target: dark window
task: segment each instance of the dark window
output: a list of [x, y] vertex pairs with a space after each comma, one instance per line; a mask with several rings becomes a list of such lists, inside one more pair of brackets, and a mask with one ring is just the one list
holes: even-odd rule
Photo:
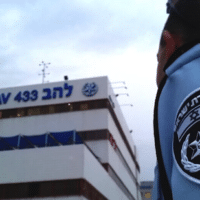
[[15, 109], [11, 109], [9, 110], [4, 110], [3, 113], [2, 118], [6, 118], [15, 117], [17, 116], [17, 110]]
[[89, 107], [87, 103], [82, 104], [80, 106], [80, 110], [88, 110]]
[[67, 104], [68, 108], [68, 111], [73, 111], [73, 104], [69, 103]]
[[55, 113], [57, 113], [66, 112], [67, 110], [67, 105], [66, 104], [62, 104], [60, 105], [56, 105], [55, 108]]
[[40, 199], [44, 199], [40, 197], [45, 197], [66, 196], [66, 197], [74, 195], [82, 195], [86, 197], [92, 197], [87, 199], [98, 200], [108, 200], [92, 186], [86, 181], [82, 179], [78, 179], [74, 180], [52, 181], [44, 182], [26, 183], [14, 184], [10, 184], [0, 185], [0, 199], [15, 199], [28, 198], [39, 197]]
[[32, 107], [34, 108], [29, 108], [28, 111], [28, 116], [37, 115], [41, 114], [40, 113], [40, 109], [37, 107]]
[[50, 113], [55, 113], [55, 106], [51, 105], [53, 106], [49, 106], [49, 113], [52, 114]]
[[28, 196], [30, 197], [34, 197], [39, 195], [39, 185], [40, 187], [39, 183], [30, 183], [29, 186]]
[[45, 106], [31, 107], [14, 109], [4, 110], [0, 111], [0, 119], [2, 118], [21, 117], [36, 115], [40, 115], [58, 113], [74, 111], [85, 110], [96, 109], [107, 108], [108, 106], [109, 101], [106, 99], [103, 100], [96, 100], [81, 102], [77, 102], [62, 104], [60, 104]]
[[51, 196], [55, 193], [54, 192], [53, 188], [54, 182], [44, 182], [40, 183], [40, 196], [44, 197], [45, 196]]
[[25, 116], [25, 109], [17, 109], [17, 117], [20, 117]]
[[40, 113], [43, 114], [49, 114], [49, 106], [44, 106], [40, 107]]

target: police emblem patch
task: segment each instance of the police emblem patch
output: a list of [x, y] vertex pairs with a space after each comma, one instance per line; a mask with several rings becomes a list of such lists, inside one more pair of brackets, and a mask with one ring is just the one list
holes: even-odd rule
[[94, 96], [98, 91], [98, 87], [96, 83], [92, 82], [93, 83], [87, 83], [83, 86], [82, 91], [83, 94], [88, 97]]
[[191, 93], [181, 104], [178, 110], [175, 122], [173, 149], [174, 158], [180, 172], [187, 178], [197, 183], [200, 183], [200, 88]]

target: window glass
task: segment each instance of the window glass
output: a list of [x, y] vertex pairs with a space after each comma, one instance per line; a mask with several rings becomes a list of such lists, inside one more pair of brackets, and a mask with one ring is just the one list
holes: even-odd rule
[[41, 114], [40, 113], [40, 109], [36, 107], [34, 108], [29, 108], [28, 111], [28, 116], [37, 115]]

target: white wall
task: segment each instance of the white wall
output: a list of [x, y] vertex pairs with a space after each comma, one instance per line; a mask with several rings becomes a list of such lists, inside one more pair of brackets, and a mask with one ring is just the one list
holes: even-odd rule
[[[100, 157], [100, 162], [103, 163], [109, 163], [110, 165], [114, 170], [120, 178], [121, 180], [126, 186], [132, 194], [134, 196], [136, 193], [136, 184], [133, 179], [134, 178], [129, 176], [131, 175], [129, 173], [114, 149], [108, 140], [102, 140], [100, 141], [88, 141], [87, 144], [95, 154], [99, 157]], [[131, 167], [130, 170], [131, 168], [133, 175], [135, 171]], [[135, 177], [136, 179], [136, 176]]]
[[83, 178], [83, 151], [84, 145], [69, 145], [67, 146], [62, 146], [41, 148], [29, 149], [18, 150], [2, 151], [0, 153], [0, 184], [13, 183], [29, 182], [36, 181], [42, 181], [57, 180]]
[[[139, 165], [139, 161], [138, 159], [136, 146], [130, 133], [130, 130], [126, 122], [123, 114], [120, 107], [116, 97], [109, 81], [108, 79], [108, 96], [110, 95], [115, 105], [115, 107], [113, 108], [116, 115], [126, 137], [130, 147], [134, 153], [135, 156], [138, 163]], [[140, 174], [135, 165], [131, 160], [133, 159], [129, 157], [131, 156], [126, 156], [130, 153], [124, 153], [127, 151], [122, 149], [124, 149], [123, 144], [121, 147], [121, 142], [122, 142], [119, 138], [119, 134], [116, 134], [115, 136], [116, 131], [112, 131], [111, 133], [113, 134], [114, 138], [118, 143], [118, 145], [122, 148], [120, 149], [123, 153], [123, 155], [128, 162], [130, 166], [130, 167], [134, 172], [135, 177], [137, 173], [138, 182], [140, 182]], [[114, 126], [112, 120], [109, 120], [109, 127], [114, 127], [115, 130], [116, 128], [115, 124]], [[115, 139], [116, 138], [118, 139]]]
[[[65, 113], [54, 114], [33, 116], [20, 118], [12, 118], [4, 119], [0, 120], [0, 135], [5, 137], [17, 135], [17, 134], [32, 135], [42, 134], [47, 132], [75, 130], [77, 131], [93, 130], [104, 129], [108, 129], [114, 137], [118, 147], [122, 153], [130, 168], [135, 176], [136, 177], [135, 165], [128, 151], [114, 122], [112, 117], [107, 109], [101, 109], [97, 112], [96, 110], [80, 111]], [[110, 160], [108, 158], [108, 145], [110, 145], [110, 141], [88, 141], [87, 143], [98, 156], [102, 158], [102, 163], [109, 162], [110, 164]]]
[[86, 143], [91, 150], [92, 150], [94, 154], [98, 156], [100, 158], [100, 162], [103, 163], [108, 163], [109, 161], [108, 155], [109, 157], [108, 151], [108, 147], [110, 144], [111, 143], [107, 140], [97, 140], [95, 141], [86, 141]]
[[[66, 113], [62, 113], [45, 115], [29, 116], [21, 118], [12, 118], [4, 119], [0, 120], [0, 135], [5, 137], [17, 135], [17, 134], [32, 135], [42, 134], [47, 132], [75, 130], [77, 131], [95, 130], [102, 129], [107, 129], [110, 131], [114, 138], [118, 147], [122, 153], [123, 157], [124, 157], [136, 178], [136, 168], [134, 163], [130, 155], [112, 118], [108, 110], [109, 109], [101, 109], [97, 111], [96, 110], [80, 111]], [[112, 167], [115, 165], [115, 162], [111, 162], [111, 157], [108, 157], [108, 147], [111, 146], [109, 141], [88, 141], [87, 143], [96, 154], [96, 155], [100, 157], [102, 163], [110, 163]], [[116, 163], [121, 162], [118, 158]], [[30, 156], [34, 158], [34, 155], [30, 154]], [[22, 150], [16, 150], [21, 153]]]
[[114, 138], [118, 146], [124, 157], [127, 161], [130, 167], [135, 175], [136, 177], [135, 169], [135, 165], [119, 132], [108, 110], [109, 109], [101, 109], [97, 110], [77, 111], [73, 112], [63, 113], [44, 115], [29, 116], [20, 118], [9, 118], [0, 120], [0, 136], [4, 137], [8, 137], [13, 136], [20, 134], [27, 135], [35, 135], [42, 134], [47, 132], [66, 131], [72, 130], [81, 131], [91, 130], [106, 129], [110, 131]]
[[44, 133], [48, 132], [61, 131], [67, 131], [71, 130], [82, 131], [90, 130], [107, 129], [108, 127], [108, 122], [107, 117], [109, 111], [106, 109], [101, 109], [97, 112], [96, 110], [80, 111], [71, 112], [54, 114], [44, 115], [29, 116], [21, 118], [16, 118], [0, 119], [0, 136], [7, 137], [17, 135], [20, 133], [26, 135], [35, 135]]
[[99, 163], [89, 151], [89, 150], [85, 148], [84, 151], [84, 173], [84, 177], [108, 199], [111, 200], [128, 200], [128, 198], [126, 196], [111, 178], [103, 167], [104, 166], [99, 165]]
[[[110, 195], [107, 189], [110, 187], [118, 194], [117, 197], [111, 196], [107, 199], [125, 199], [124, 194], [119, 192], [118, 187], [113, 181], [112, 179], [108, 179], [103, 168], [93, 156], [88, 150], [85, 150], [84, 160], [80, 157], [84, 155], [77, 150], [83, 145], [81, 145], [74, 150], [72, 146], [59, 147], [61, 149], [56, 149], [57, 147], [52, 147], [53, 150], [46, 150], [49, 148], [31, 150], [33, 149], [0, 152], [0, 170], [5, 171], [1, 178], [0, 176], [0, 181], [9, 181], [13, 182], [17, 181], [22, 182], [38, 180], [50, 180], [63, 178], [63, 172], [65, 177], [80, 177], [83, 169], [83, 161], [85, 164], [84, 175], [98, 187], [107, 192], [106, 194]], [[0, 135], [5, 137], [19, 135], [17, 134], [32, 135], [42, 134], [48, 132], [53, 132], [73, 130], [80, 131], [104, 129], [109, 129], [115, 140], [117, 145], [128, 164], [136, 177], [136, 168], [134, 163], [108, 110], [109, 109], [97, 109], [99, 110], [77, 111], [73, 112], [33, 116], [18, 118], [0, 119]], [[20, 91], [36, 89], [40, 92], [40, 98], [35, 102], [19, 102], [9, 100], [8, 104], [0, 105], [0, 109], [4, 109], [14, 107], [21, 107], [59, 103], [65, 102], [82, 101], [96, 99], [107, 98], [110, 94], [115, 105], [114, 110], [130, 145], [134, 153], [134, 144], [127, 125], [115, 96], [113, 92], [107, 77], [100, 77], [102, 78], [86, 79], [66, 82], [74, 86], [72, 95], [66, 99], [62, 98], [58, 98], [49, 100], [41, 101], [42, 90], [46, 87], [51, 88], [63, 85], [63, 82], [31, 86], [27, 86], [19, 88], [10, 88], [0, 90], [0, 99], [2, 93], [12, 92], [12, 98]], [[94, 152], [101, 157], [103, 163], [107, 160], [118, 174], [125, 184], [130, 188], [132, 184], [130, 177], [128, 178], [127, 173], [114, 151], [108, 141], [98, 141], [98, 143], [90, 141], [88, 143], [92, 148]], [[92, 97], [87, 97], [82, 94], [81, 89], [86, 82], [96, 82], [99, 87], [98, 93]], [[60, 170], [54, 174], [49, 173], [51, 169], [55, 168]], [[109, 187], [103, 188], [105, 180], [109, 182]], [[69, 149], [66, 154], [62, 152], [66, 152], [65, 148]], [[90, 167], [95, 165], [96, 169], [92, 168]], [[132, 189], [133, 193], [135, 193], [135, 188]], [[77, 169], [72, 167], [78, 165]], [[95, 172], [98, 169], [100, 173]], [[37, 175], [33, 177], [34, 172]], [[71, 169], [72, 173], [68, 174]], [[118, 167], [115, 163], [119, 163]], [[16, 169], [12, 167], [16, 165]], [[104, 181], [100, 178], [105, 178]], [[102, 177], [98, 178], [100, 174]], [[21, 176], [25, 174], [27, 176]]]
[[[66, 81], [50, 83], [41, 84], [19, 87], [0, 89], [0, 110], [7, 109], [23, 107], [28, 107], [32, 106], [45, 105], [61, 103], [72, 102], [83, 101], [99, 99], [106, 98], [108, 97], [107, 85], [108, 79], [105, 75], [104, 77], [100, 77], [87, 79], [83, 79]], [[21, 92], [21, 96], [23, 99], [23, 92], [25, 91], [29, 91], [30, 93], [34, 90], [38, 90], [38, 97], [37, 99], [33, 101], [30, 99], [27, 101], [23, 101], [23, 100], [19, 102], [14, 100], [16, 96], [20, 92]], [[95, 82], [98, 87], [98, 92], [93, 96], [88, 97], [84, 95], [83, 96], [82, 90], [83, 86], [87, 83], [93, 83], [91, 82]], [[61, 87], [63, 90], [63, 96], [61, 99], [58, 95], [56, 98], [52, 98], [47, 100], [44, 100], [41, 98], [47, 94], [47, 92], [43, 92], [43, 89], [48, 88], [51, 90], [51, 96], [53, 92], [55, 87]], [[72, 92], [70, 96], [66, 97], [67, 92], [69, 91], [64, 89], [64, 84], [68, 82], [68, 85], [73, 86]], [[7, 97], [8, 93], [12, 93], [11, 94], [7, 102], [4, 105], [2, 96], [3, 92], [5, 97]]]
[[132, 150], [134, 153], [134, 142], [132, 136], [131, 138], [130, 130], [125, 119], [120, 107], [119, 103], [118, 102], [114, 92], [112, 88], [110, 82], [109, 84], [109, 79], [108, 82], [108, 95], [110, 95], [115, 105], [115, 107], [113, 108], [122, 128], [127, 138], [128, 142], [129, 143]]
[[113, 136], [114, 140], [115, 140], [117, 145], [121, 152], [124, 158], [128, 164], [134, 175], [136, 178], [136, 166], [126, 146], [124, 142], [125, 141], [123, 141], [118, 129], [117, 128], [109, 112], [108, 117], [108, 124], [109, 122], [108, 128], [110, 132]]
[[137, 197], [136, 193], [137, 191], [136, 184], [132, 178], [129, 174], [126, 168], [122, 163], [115, 151], [110, 144], [108, 147], [109, 163], [112, 167], [113, 169], [120, 179], [124, 184], [129, 191], [135, 198]]
[[[40, 84], [27, 86], [10, 88], [0, 89], [0, 101], [1, 99], [0, 110], [5, 109], [42, 105], [46, 105], [59, 103], [92, 100], [106, 98], [109, 96], [111, 96], [113, 103], [114, 101], [115, 106], [114, 110], [116, 114], [129, 143], [131, 148], [134, 153], [134, 144], [131, 136], [129, 133], [129, 129], [127, 125], [121, 110], [110, 83], [107, 76], [99, 77], [87, 79], [83, 79], [66, 81], [43, 84]], [[47, 100], [42, 100], [42, 96], [46, 93], [42, 92], [44, 88], [49, 88], [53, 91], [53, 87], [62, 87], [66, 82], [73, 87], [72, 93], [70, 97], [64, 97], [65, 92], [67, 91], [63, 90], [63, 98], [58, 98]], [[69, 126], [68, 130], [72, 129], [81, 130], [85, 129], [86, 130], [90, 130], [86, 127], [93, 129], [97, 129], [102, 125], [103, 117], [97, 121], [95, 117], [91, 118], [91, 117], [87, 118], [88, 115], [84, 116], [84, 112], [83, 111], [82, 118], [77, 118], [77, 120], [82, 121], [82, 126], [76, 127], [73, 122], [71, 123], [66, 122]], [[38, 92], [38, 98], [35, 102], [30, 100], [26, 102], [22, 101], [18, 102], [13, 100], [20, 90], [23, 94], [23, 91], [31, 91], [36, 89]], [[85, 83], [91, 83], [94, 82], [98, 85], [98, 90], [97, 94], [91, 97], [87, 97], [82, 94], [82, 89]], [[11, 122], [14, 127], [12, 131], [12, 128], [8, 128], [6, 124], [1, 132], [2, 136], [6, 133], [12, 135], [13, 130], [17, 130], [21, 128], [14, 129], [16, 128], [20, 120], [14, 119]], [[35, 124], [34, 116], [29, 119], [33, 122], [29, 122], [28, 118], [23, 118], [24, 123], [20, 122], [20, 127], [22, 126], [27, 127], [26, 123], [27, 124]], [[5, 105], [2, 101], [3, 97], [2, 96], [3, 92], [6, 96], [10, 91], [11, 95], [7, 103]], [[44, 127], [44, 125], [41, 125], [42, 129], [42, 133], [48, 131], [52, 131], [47, 129], [51, 126]], [[75, 121], [77, 117], [71, 113], [70, 118], [67, 119], [71, 122], [73, 118]], [[45, 119], [38, 116], [35, 116], [37, 118], [42, 122], [46, 123]], [[53, 120], [55, 127], [59, 120]], [[6, 121], [0, 123], [0, 127], [2, 127]], [[18, 132], [25, 134], [23, 129]], [[59, 118], [60, 121], [64, 121], [64, 119]], [[55, 117], [59, 117], [61, 115], [55, 115]], [[62, 128], [62, 126], [58, 128]], [[9, 131], [7, 132], [7, 128]]]
[[61, 180], [68, 179], [75, 179], [84, 178], [91, 184], [101, 193], [105, 196], [110, 200], [126, 200], [127, 198], [121, 190], [111, 178], [103, 167], [87, 148], [83, 145], [70, 145], [68, 146], [50, 147], [34, 149], [16, 150], [6, 151], [0, 152], [0, 167], [1, 172], [0, 179], [0, 184], [13, 183], [29, 182], [40, 181]]

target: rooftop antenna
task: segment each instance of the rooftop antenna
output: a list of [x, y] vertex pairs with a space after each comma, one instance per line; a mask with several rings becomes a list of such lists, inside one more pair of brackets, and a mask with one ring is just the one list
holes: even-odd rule
[[120, 94], [115, 94], [115, 97], [117, 97], [121, 95], [125, 95], [129, 96], [129, 94], [127, 93], [118, 93]]
[[43, 60], [39, 65], [39, 66], [43, 66], [42, 72], [43, 73], [38, 75], [42, 75], [42, 83], [44, 83], [44, 80], [47, 74], [48, 75], [51, 73], [46, 73], [45, 69], [46, 70], [47, 67], [48, 69], [48, 65], [52, 64], [50, 63], [45, 63]]
[[125, 85], [125, 81], [118, 81], [116, 82], [111, 82], [111, 84], [121, 84], [121, 83]]
[[129, 106], [133, 107], [133, 104], [123, 104], [121, 105], [119, 106]]
[[117, 87], [113, 87], [113, 89], [117, 89], [122, 88], [127, 89], [127, 87], [125, 86], [121, 86]]

